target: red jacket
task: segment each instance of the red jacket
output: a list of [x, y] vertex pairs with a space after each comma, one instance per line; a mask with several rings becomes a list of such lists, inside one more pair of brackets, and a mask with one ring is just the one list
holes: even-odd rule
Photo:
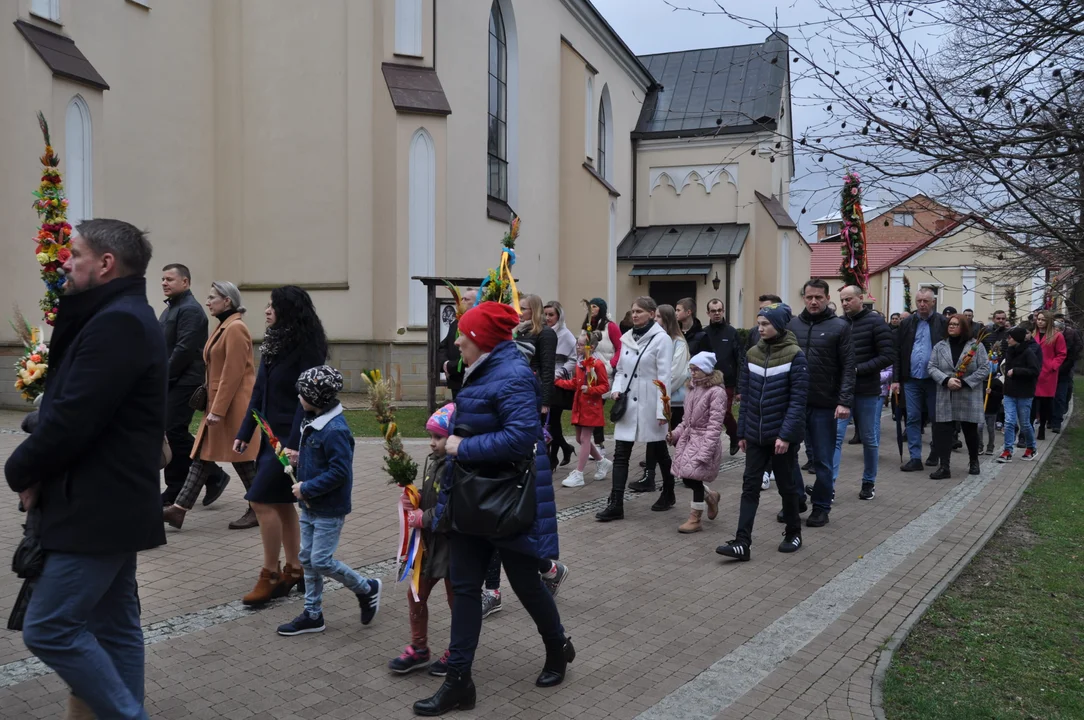
[[577, 364], [574, 379], [555, 379], [555, 386], [575, 392], [571, 418], [572, 425], [584, 427], [605, 427], [605, 420], [603, 395], [609, 391], [608, 371], [605, 363], [597, 357], [592, 357], [589, 362], [594, 368], [596, 378], [585, 393], [580, 389], [587, 384], [587, 371], [584, 360]]
[[1047, 339], [1036, 334], [1035, 339], [1041, 347], [1043, 360], [1041, 372], [1035, 393], [1035, 397], [1054, 397], [1056, 393], [1060, 368], [1066, 358], [1067, 351], [1064, 335], [1059, 331], [1050, 344], [1042, 341]]

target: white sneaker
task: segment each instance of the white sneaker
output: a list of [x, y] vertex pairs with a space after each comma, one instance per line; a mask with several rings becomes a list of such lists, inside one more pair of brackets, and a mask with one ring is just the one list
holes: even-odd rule
[[770, 487], [770, 482], [775, 479], [774, 472], [765, 472], [763, 475], [762, 482], [761, 486], [762, 490], [768, 490]]
[[596, 471], [594, 475], [594, 480], [604, 480], [613, 468], [613, 462], [605, 458], [603, 458], [596, 462]]
[[578, 470], [573, 470], [561, 483], [563, 487], [570, 488], [584, 487], [584, 476], [582, 472]]

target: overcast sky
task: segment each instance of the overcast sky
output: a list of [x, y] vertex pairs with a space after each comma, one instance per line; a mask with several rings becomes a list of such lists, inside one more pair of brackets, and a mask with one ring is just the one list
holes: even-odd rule
[[[647, 54], [763, 42], [769, 32], [763, 27], [747, 27], [718, 13], [718, 8], [712, 0], [672, 0], [674, 4], [717, 13], [705, 15], [685, 10], [675, 10], [662, 0], [591, 0], [635, 54]], [[838, 187], [829, 187], [833, 179], [842, 175], [841, 171], [823, 172], [819, 165], [812, 174], [800, 155], [795, 179], [792, 185], [791, 214], [807, 239], [815, 239], [811, 221], [837, 209]], [[822, 21], [826, 17], [813, 0], [792, 0], [776, 3], [766, 0], [736, 0], [726, 3], [727, 8], [771, 27], [775, 26], [775, 15], [778, 8], [780, 26], [796, 46], [805, 49], [805, 43], [794, 26]], [[805, 98], [818, 89], [801, 87], [802, 81], [794, 79], [793, 119], [796, 135], [801, 135], [803, 128], [824, 119], [818, 107], [808, 107]], [[867, 198], [867, 205], [876, 204], [876, 198]], [[807, 213], [801, 214], [802, 206], [807, 206]]]

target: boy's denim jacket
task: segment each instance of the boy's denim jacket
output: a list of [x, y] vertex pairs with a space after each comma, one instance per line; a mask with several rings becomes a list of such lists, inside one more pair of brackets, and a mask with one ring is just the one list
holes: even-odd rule
[[352, 474], [354, 439], [343, 414], [343, 408], [341, 404], [314, 418], [307, 418], [302, 422], [300, 447], [297, 470], [297, 480], [301, 483], [302, 503], [303, 509], [313, 515], [329, 517], [345, 516], [351, 512]]

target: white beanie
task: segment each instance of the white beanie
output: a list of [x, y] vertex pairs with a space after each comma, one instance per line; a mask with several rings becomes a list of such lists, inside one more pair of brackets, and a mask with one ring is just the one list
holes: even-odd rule
[[710, 374], [714, 371], [716, 364], [716, 357], [714, 353], [708, 352], [698, 352], [690, 361], [690, 367], [696, 367], [706, 374]]

